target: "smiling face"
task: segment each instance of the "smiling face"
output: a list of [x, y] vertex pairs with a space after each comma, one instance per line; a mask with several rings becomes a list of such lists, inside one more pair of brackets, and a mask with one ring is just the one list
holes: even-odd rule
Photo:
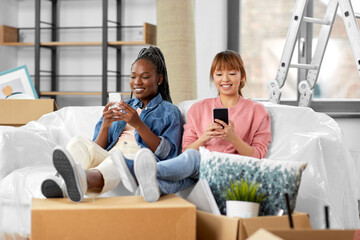
[[213, 75], [213, 79], [216, 87], [218, 89], [219, 95], [233, 96], [237, 96], [239, 95], [239, 91], [240, 85], [242, 80], [240, 71], [235, 70], [226, 70], [216, 69]]
[[218, 53], [213, 60], [210, 72], [210, 80], [213, 80], [217, 89], [218, 89], [219, 95], [234, 96], [242, 96], [241, 89], [245, 86], [246, 78], [246, 74], [244, 66], [241, 58], [239, 54], [233, 51], [228, 50]]
[[147, 60], [143, 59], [139, 59], [132, 65], [130, 77], [130, 86], [134, 96], [140, 100], [144, 104], [144, 108], [158, 93], [158, 87], [162, 81], [162, 76], [156, 72], [156, 68], [154, 64]]

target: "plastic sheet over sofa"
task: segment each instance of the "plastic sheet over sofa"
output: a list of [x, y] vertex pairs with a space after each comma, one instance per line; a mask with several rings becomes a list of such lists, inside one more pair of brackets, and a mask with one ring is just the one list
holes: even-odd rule
[[[275, 105], [265, 102], [265, 106], [271, 115], [273, 137], [266, 159], [290, 161], [307, 161], [308, 165], [303, 174], [295, 210], [308, 213], [312, 224], [313, 228], [325, 228], [324, 211], [324, 205], [330, 206], [330, 222], [332, 228], [359, 228], [359, 218], [357, 200], [358, 193], [357, 176], [354, 163], [344, 142], [341, 130], [336, 122], [327, 115], [315, 112], [309, 108]], [[0, 239], [2, 233], [19, 233], [25, 236], [30, 234], [30, 205], [32, 197], [43, 198], [40, 189], [40, 183], [50, 174], [55, 174], [51, 159], [52, 149], [57, 145], [65, 146], [72, 136], [82, 135], [92, 139], [94, 127], [101, 115], [103, 107], [66, 107], [46, 115], [19, 128], [9, 127], [0, 127]], [[195, 101], [186, 101], [178, 104], [184, 118], [187, 110]], [[118, 188], [105, 196], [124, 195], [128, 194], [120, 185]]]

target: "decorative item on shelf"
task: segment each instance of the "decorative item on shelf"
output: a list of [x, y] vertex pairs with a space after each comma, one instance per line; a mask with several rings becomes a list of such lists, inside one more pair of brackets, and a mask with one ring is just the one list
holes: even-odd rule
[[241, 181], [230, 182], [230, 187], [225, 190], [226, 208], [226, 215], [229, 217], [237, 217], [246, 218], [255, 217], [259, 214], [260, 203], [269, 197], [264, 193], [260, 192], [260, 184], [253, 181], [249, 183], [248, 181], [241, 178]]
[[27, 67], [24, 65], [19, 67], [8, 70], [0, 73], [0, 99], [34, 99], [39, 98], [35, 90], [30, 77]]
[[[139, 29], [137, 33], [129, 34], [130, 33], [125, 34], [133, 37], [135, 39], [119, 40], [109, 40], [108, 43], [109, 46], [132, 45], [136, 46], [147, 45], [156, 45], [156, 25], [144, 22], [143, 25], [126, 27], [128, 29]], [[0, 44], [7, 46], [35, 46], [35, 42], [19, 41], [22, 39], [19, 34], [23, 28], [19, 28], [5, 25], [1, 25], [0, 30]], [[42, 46], [52, 47], [59, 46], [102, 46], [102, 42], [100, 41], [43, 41], [39, 44]], [[101, 29], [101, 26], [93, 26], [93, 28]], [[60, 30], [67, 27], [58, 27], [55, 29]], [[86, 26], [79, 27], [75, 26], [72, 28], [86, 28]], [[25, 40], [28, 39], [25, 35]]]

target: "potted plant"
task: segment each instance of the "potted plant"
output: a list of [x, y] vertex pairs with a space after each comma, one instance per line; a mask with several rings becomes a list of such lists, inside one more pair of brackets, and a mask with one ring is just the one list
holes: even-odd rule
[[225, 190], [226, 210], [226, 215], [230, 217], [239, 217], [246, 218], [258, 216], [260, 204], [263, 201], [268, 197], [265, 193], [260, 192], [260, 184], [254, 181], [249, 183], [247, 180], [241, 179], [240, 184], [238, 180], [234, 184], [231, 180], [230, 187]]

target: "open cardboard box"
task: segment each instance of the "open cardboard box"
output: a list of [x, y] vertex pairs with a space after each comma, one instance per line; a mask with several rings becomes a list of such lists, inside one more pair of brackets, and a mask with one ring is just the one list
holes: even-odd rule
[[24, 125], [30, 121], [39, 119], [44, 114], [52, 112], [58, 109], [54, 99], [0, 99], [0, 125], [19, 126]]
[[75, 203], [66, 198], [62, 199], [32, 199], [31, 222], [31, 240], [48, 239], [54, 240], [57, 239], [167, 239], [189, 239], [194, 240], [196, 236], [196, 207], [189, 202], [175, 195], [164, 195], [157, 202], [151, 203], [145, 202], [141, 196], [98, 198], [91, 199], [86, 197], [82, 203]]
[[[231, 240], [244, 240], [250, 236], [260, 228], [281, 228], [285, 230], [290, 230], [289, 221], [287, 215], [281, 216], [264, 216], [252, 218], [238, 218], [234, 217], [230, 218], [223, 215], [217, 215], [197, 210], [197, 239], [216, 240], [224, 239]], [[311, 229], [311, 226], [309, 218], [307, 214], [298, 212], [295, 212], [292, 216], [294, 225], [296, 229]]]
[[[360, 235], [358, 230], [331, 230], [309, 229], [287, 229], [269, 228], [267, 229], [259, 229], [252, 235], [247, 239], [252, 240], [265, 240], [263, 239], [272, 240], [317, 240], [321, 239], [332, 240], [352, 240], [359, 239]], [[358, 238], [355, 238], [355, 234], [357, 234]]]

